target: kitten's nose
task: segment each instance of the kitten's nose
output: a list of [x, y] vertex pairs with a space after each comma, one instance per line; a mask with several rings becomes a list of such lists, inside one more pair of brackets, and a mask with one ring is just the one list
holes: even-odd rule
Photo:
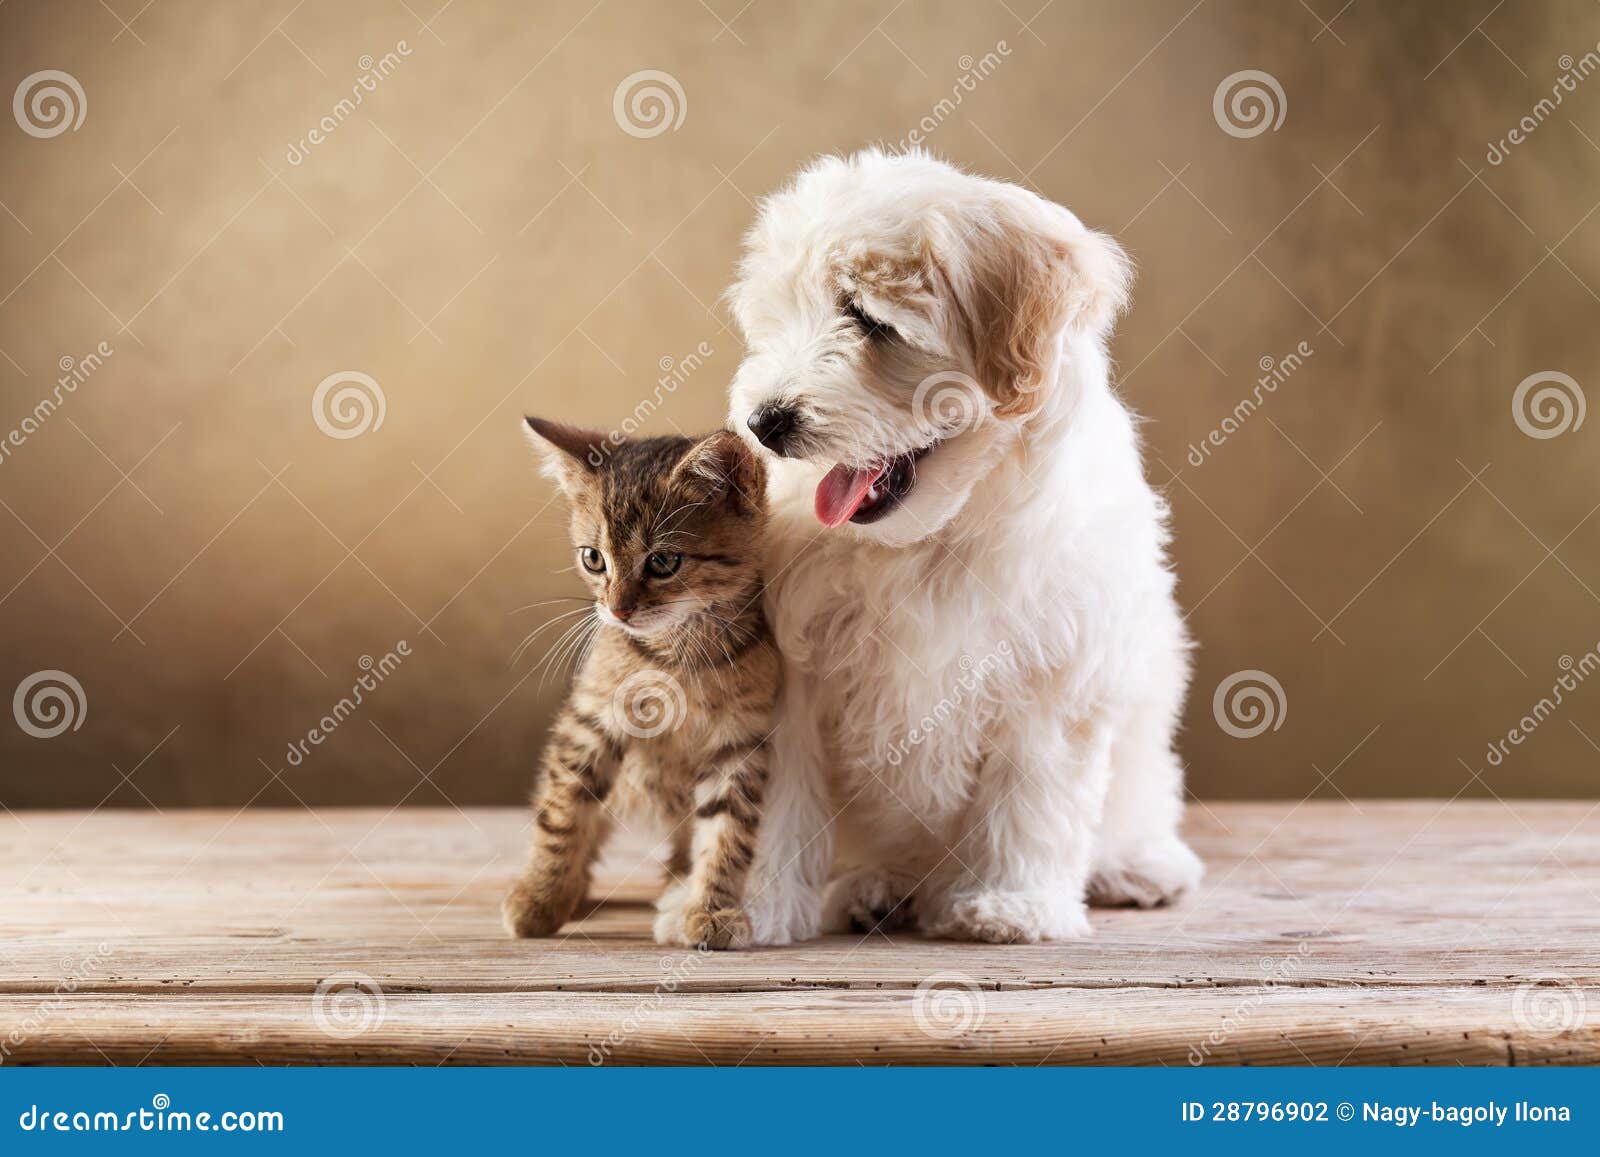
[[626, 622], [633, 614], [636, 608], [633, 604], [622, 604], [610, 607], [610, 611], [619, 621]]
[[786, 407], [775, 405], [763, 405], [754, 411], [747, 420], [747, 425], [764, 447], [780, 455], [787, 455], [787, 443], [798, 427], [798, 420], [794, 411]]

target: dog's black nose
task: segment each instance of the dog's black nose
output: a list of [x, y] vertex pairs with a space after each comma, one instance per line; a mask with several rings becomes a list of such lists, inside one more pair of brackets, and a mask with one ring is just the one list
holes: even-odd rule
[[786, 453], [786, 445], [798, 424], [795, 412], [785, 407], [765, 404], [753, 412], [748, 418], [747, 425], [764, 447], [781, 455]]

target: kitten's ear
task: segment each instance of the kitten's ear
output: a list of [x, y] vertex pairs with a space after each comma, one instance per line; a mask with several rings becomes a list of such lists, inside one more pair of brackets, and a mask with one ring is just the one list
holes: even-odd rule
[[586, 485], [606, 459], [603, 448], [607, 440], [607, 435], [528, 415], [525, 420], [524, 432], [541, 459], [543, 473], [558, 483], [569, 498]]
[[727, 430], [721, 430], [703, 439], [690, 449], [673, 471], [673, 482], [706, 497], [720, 496], [741, 513], [752, 514], [765, 510], [766, 469], [762, 462], [739, 436]]

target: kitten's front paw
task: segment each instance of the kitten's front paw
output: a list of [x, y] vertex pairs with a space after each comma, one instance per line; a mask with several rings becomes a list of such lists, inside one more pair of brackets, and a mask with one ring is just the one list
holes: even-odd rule
[[502, 903], [503, 926], [514, 936], [520, 938], [541, 938], [553, 935], [569, 920], [575, 905], [533, 882], [524, 879], [517, 882]]
[[1083, 902], [1075, 896], [1064, 898], [1056, 893], [1032, 892], [979, 892], [954, 895], [926, 922], [926, 932], [931, 937], [992, 943], [1030, 943], [1081, 938], [1090, 934], [1091, 929]]
[[689, 912], [684, 921], [684, 936], [690, 946], [713, 950], [743, 949], [751, 941], [751, 925], [744, 911], [734, 908], [713, 910], [700, 909]]

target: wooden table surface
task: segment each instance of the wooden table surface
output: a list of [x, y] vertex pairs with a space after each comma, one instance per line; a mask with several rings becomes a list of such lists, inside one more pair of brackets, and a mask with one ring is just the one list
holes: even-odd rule
[[1092, 939], [1058, 946], [982, 946], [873, 935], [832, 937], [794, 948], [711, 954], [654, 946], [647, 931], [660, 874], [639, 840], [614, 850], [595, 887], [605, 900], [556, 940], [513, 942], [498, 927], [498, 900], [522, 856], [527, 817], [514, 809], [22, 813], [0, 817], [0, 1061], [7, 1063], [751, 1063], [1498, 1064], [1600, 1063], [1600, 804], [1421, 802], [1195, 804], [1188, 831], [1210, 870], [1201, 893], [1173, 910], [1094, 912]]

